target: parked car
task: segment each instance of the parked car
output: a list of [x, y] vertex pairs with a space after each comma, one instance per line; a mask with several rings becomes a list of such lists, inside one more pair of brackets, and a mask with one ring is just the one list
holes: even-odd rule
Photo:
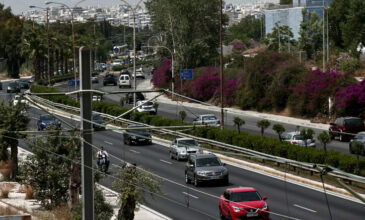
[[332, 139], [336, 137], [338, 137], [340, 141], [344, 141], [351, 138], [352, 137], [357, 133], [365, 130], [364, 124], [362, 119], [357, 117], [341, 117], [336, 119], [333, 123], [330, 123], [329, 133]]
[[145, 78], [142, 68], [138, 69], [136, 71], [136, 79], [145, 79]]
[[117, 81], [114, 76], [113, 74], [106, 74], [103, 81], [103, 85], [105, 86], [111, 84], [115, 86], [117, 85]]
[[[131, 93], [127, 93], [126, 96], [126, 103], [128, 104], [132, 104], [134, 100], [134, 93], [130, 92]], [[139, 92], [136, 92], [136, 102], [145, 100], [145, 98], [143, 94]]]
[[[129, 145], [136, 144], [144, 143], [145, 144], [151, 144], [152, 142], [152, 138], [150, 133], [149, 130], [147, 130], [145, 126], [141, 125], [128, 125], [127, 128], [127, 130], [123, 133], [124, 143], [125, 144]], [[131, 130], [128, 130], [128, 128], [131, 128]]]
[[33, 77], [32, 75], [29, 79], [29, 83], [33, 83], [35, 79], [34, 75]]
[[21, 91], [19, 83], [15, 82], [10, 82], [8, 85], [7, 89], [7, 93], [19, 93]]
[[146, 112], [152, 114], [156, 114], [156, 109], [152, 106], [155, 104], [151, 101], [139, 101], [135, 104], [138, 105], [144, 104], [136, 109], [138, 110], [136, 111], [141, 112]]
[[29, 89], [30, 88], [29, 81], [28, 79], [20, 79], [18, 82], [20, 86], [21, 89]]
[[227, 188], [224, 192], [220, 197], [219, 202], [219, 213], [221, 219], [230, 219], [234, 220], [245, 219], [252, 219], [250, 218], [259, 219], [263, 219], [268, 220], [270, 217], [269, 208], [266, 202], [267, 198], [266, 196], [262, 197], [257, 191], [257, 190], [252, 187], [238, 187], [234, 188]]
[[170, 146], [169, 151], [170, 159], [174, 159], [178, 160], [187, 159], [189, 155], [193, 154], [202, 153], [204, 153], [203, 152], [196, 140], [195, 140], [191, 138], [175, 138], [177, 139], [173, 140]]
[[104, 130], [105, 128], [105, 122], [103, 118], [98, 114], [92, 114], [92, 121], [97, 124], [93, 124], [93, 128], [96, 130]]
[[229, 176], [227, 168], [221, 162], [217, 156], [213, 154], [193, 154], [188, 156], [188, 161], [185, 166], [185, 182], [188, 183], [192, 182], [196, 187], [202, 182], [220, 181], [227, 185], [229, 184]]
[[45, 115], [41, 115], [37, 123], [38, 130], [43, 130], [47, 128], [47, 127], [51, 125], [55, 125], [59, 127], [60, 129], [61, 125], [60, 121], [56, 119], [53, 115], [49, 114], [43, 114]]
[[305, 140], [307, 142], [307, 146], [310, 147], [316, 147], [316, 145], [315, 140], [311, 139], [304, 140], [303, 136], [301, 135], [299, 131], [296, 131], [292, 132], [284, 133], [282, 136], [282, 140], [290, 143], [295, 145], [302, 146], [306, 146]]
[[93, 76], [92, 78], [91, 76], [91, 82], [94, 83], [99, 83], [99, 78], [97, 76]]
[[125, 87], [130, 88], [131, 88], [131, 83], [130, 76], [127, 74], [121, 74], [119, 77], [119, 88]]
[[193, 120], [193, 124], [198, 124], [210, 126], [214, 126], [218, 127], [220, 126], [220, 122], [214, 114], [203, 114], [205, 115], [200, 115], [196, 118]]
[[362, 147], [360, 151], [360, 154], [365, 156], [365, 132], [360, 132], [358, 133], [350, 140], [349, 145], [349, 150], [351, 154], [354, 154], [356, 150], [355, 150], [354, 146], [354, 142], [358, 142], [362, 144]]

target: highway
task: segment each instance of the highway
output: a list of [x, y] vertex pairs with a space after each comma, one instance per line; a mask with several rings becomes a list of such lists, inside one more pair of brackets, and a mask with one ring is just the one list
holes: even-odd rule
[[[218, 198], [227, 186], [213, 185], [204, 185], [200, 187], [195, 187], [191, 185], [186, 185], [184, 181], [184, 161], [178, 162], [174, 160], [170, 160], [168, 156], [168, 148], [155, 143], [148, 146], [125, 146], [123, 143], [123, 138], [121, 134], [113, 131], [100, 131], [93, 134], [93, 143], [97, 146], [103, 145], [108, 152], [113, 156], [111, 160], [111, 173], [116, 173], [115, 165], [121, 164], [121, 160], [136, 164], [141, 167], [163, 178], [162, 186], [163, 195], [156, 195], [154, 200], [149, 197], [147, 206], [151, 207], [157, 211], [174, 219], [218, 219]], [[290, 183], [233, 166], [227, 165], [230, 175], [230, 182], [229, 187], [242, 186], [252, 186], [256, 188], [262, 196], [268, 196], [267, 201], [271, 211], [271, 219], [288, 219], [288, 217], [299, 219], [330, 219], [329, 210], [327, 206], [324, 193]], [[328, 195], [329, 205], [331, 211], [332, 219], [362, 219], [365, 214], [364, 205], [334, 196]], [[30, 129], [36, 130], [35, 121], [43, 112], [37, 109], [32, 108], [27, 112], [32, 119]], [[112, 179], [109, 177], [102, 180], [102, 184], [111, 187]], [[10, 95], [2, 93], [2, 97], [10, 98]], [[21, 141], [19, 145], [26, 148], [25, 144]], [[78, 122], [73, 122], [73, 124], [78, 124]]]
[[[219, 118], [220, 114], [219, 112], [208, 110], [202, 108], [198, 108], [182, 106], [180, 102], [175, 104], [159, 103], [159, 106], [157, 114], [168, 118], [179, 118], [179, 111], [184, 110], [187, 114], [185, 121], [189, 121], [191, 122], [195, 119], [196, 115], [211, 113], [215, 114]], [[260, 130], [256, 125], [257, 121], [261, 120], [260, 118], [247, 116], [245, 117], [230, 112], [225, 113], [225, 124], [226, 128], [231, 129], [236, 129], [233, 123], [234, 117], [239, 116], [245, 120], [245, 124], [240, 129], [251, 134], [261, 135]], [[341, 142], [337, 140], [333, 140], [332, 142], [328, 144], [327, 149], [337, 151], [346, 154], [350, 154], [349, 151], [348, 142]], [[123, 91], [117, 86], [102, 86], [102, 80], [103, 80], [101, 76], [99, 76], [99, 83], [92, 85], [94, 89], [100, 89], [104, 91]], [[120, 98], [125, 96], [125, 94], [115, 94], [111, 95], [106, 95], [103, 97], [105, 101], [117, 104], [121, 103], [120, 102]], [[277, 133], [272, 129], [272, 125], [273, 125], [279, 122], [271, 121], [271, 126], [265, 130], [264, 136], [269, 137], [278, 138]], [[284, 126], [287, 132], [294, 131], [296, 130], [296, 125], [285, 123], [279, 123]], [[62, 84], [55, 87], [58, 89], [65, 91], [72, 91], [73, 89]], [[313, 129], [315, 133], [315, 137], [320, 134], [324, 130], [317, 129]], [[323, 147], [317, 139], [316, 143], [316, 147], [322, 149]], [[146, 89], [144, 88], [138, 87], [142, 80], [138, 78], [137, 83], [137, 88], [140, 89]], [[150, 76], [147, 76], [146, 80], [150, 80]], [[125, 105], [125, 107], [132, 107], [132, 105]], [[302, 129], [303, 127], [299, 128]]]

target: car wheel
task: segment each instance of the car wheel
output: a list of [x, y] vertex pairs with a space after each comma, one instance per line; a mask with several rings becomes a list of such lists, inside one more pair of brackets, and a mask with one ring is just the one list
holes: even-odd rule
[[187, 173], [185, 173], [185, 183], [188, 184], [190, 183], [190, 181], [188, 177]]
[[340, 142], [343, 142], [345, 138], [343, 134], [342, 135], [342, 130], [339, 130], [339, 138]]
[[174, 159], [173, 156], [172, 152], [170, 150], [169, 155], [170, 159]]
[[194, 186], [198, 187], [199, 185], [199, 183], [195, 175], [194, 178]]
[[227, 176], [228, 177], [224, 178], [223, 183], [226, 187], [227, 186], [229, 185], [229, 177]]
[[119, 85], [119, 88], [121, 88], [121, 85]]
[[329, 130], [329, 135], [331, 140], [335, 139], [334, 138], [334, 134], [333, 136], [332, 130]]
[[104, 84], [103, 82], [103, 86], [106, 86], [105, 82]]
[[225, 217], [222, 212], [221, 207], [219, 207], [219, 216], [221, 220], [224, 220], [225, 218]]

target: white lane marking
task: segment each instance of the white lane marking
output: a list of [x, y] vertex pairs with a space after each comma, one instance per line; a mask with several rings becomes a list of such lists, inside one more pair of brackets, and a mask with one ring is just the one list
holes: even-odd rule
[[138, 154], [140, 154], [140, 152], [133, 150], [129, 150], [132, 152]]
[[171, 162], [160, 159], [161, 162], [169, 164], [173, 164]]
[[184, 194], [193, 198], [198, 199], [198, 197], [188, 193], [184, 192], [181, 192]]
[[296, 204], [292, 205], [294, 206], [305, 210], [315, 213], [317, 212], [317, 211], [304, 207]]
[[103, 142], [110, 145], [113, 145], [113, 143], [106, 141]]

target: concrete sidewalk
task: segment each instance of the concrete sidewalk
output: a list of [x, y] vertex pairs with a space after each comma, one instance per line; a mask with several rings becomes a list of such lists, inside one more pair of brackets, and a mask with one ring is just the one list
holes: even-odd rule
[[[302, 127], [307, 127], [315, 129], [328, 130], [330, 126], [327, 124], [313, 123], [308, 120], [272, 114], [256, 112], [252, 111], [247, 111], [234, 108], [224, 108], [229, 112], [239, 116], [245, 117], [246, 116], [251, 117], [255, 117], [261, 119], [266, 119], [272, 121], [301, 126]], [[221, 112], [221, 108], [217, 106], [213, 106], [209, 104], [205, 105], [204, 104], [188, 102], [184, 101], [179, 101], [182, 105], [193, 108], [204, 109], [211, 111]], [[172, 100], [165, 95], [164, 95], [157, 98], [156, 102], [174, 105], [178, 102]], [[140, 83], [137, 89], [153, 89], [153, 86], [149, 79], [147, 79]], [[150, 99], [157, 95], [157, 93], [146, 93], [146, 98]]]

